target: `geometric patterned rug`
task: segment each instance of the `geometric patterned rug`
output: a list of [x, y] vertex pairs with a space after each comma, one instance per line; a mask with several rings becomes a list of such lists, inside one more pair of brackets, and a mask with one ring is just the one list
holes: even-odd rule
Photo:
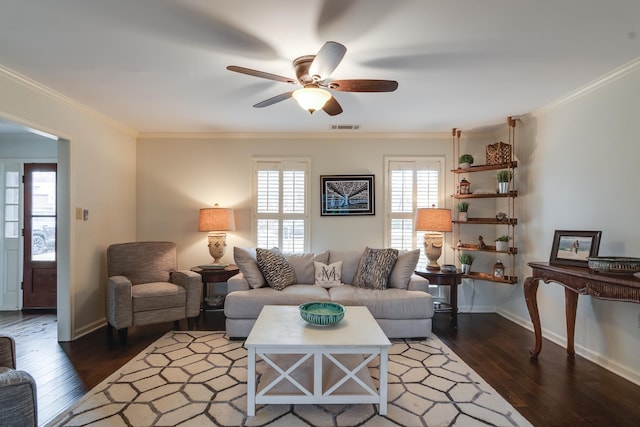
[[[222, 332], [192, 331], [174, 331], [166, 334], [105, 380], [53, 421], [50, 426], [282, 426], [525, 426], [532, 425], [477, 374], [435, 336], [423, 341], [409, 340], [394, 340], [389, 352], [388, 377], [388, 410], [385, 416], [378, 415], [376, 404], [318, 405], [257, 405], [255, 417], [246, 416], [247, 368], [247, 352], [241, 341], [229, 341]], [[373, 379], [377, 380], [377, 361], [370, 368]]]

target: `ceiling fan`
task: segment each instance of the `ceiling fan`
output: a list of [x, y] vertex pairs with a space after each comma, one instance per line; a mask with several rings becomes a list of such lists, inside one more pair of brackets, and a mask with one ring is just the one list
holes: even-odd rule
[[300, 89], [289, 91], [257, 103], [253, 107], [259, 108], [266, 107], [293, 97], [302, 108], [312, 113], [320, 108], [330, 115], [335, 116], [344, 111], [336, 99], [326, 89], [347, 92], [391, 92], [396, 90], [399, 82], [390, 80], [355, 79], [345, 80], [326, 80], [339, 64], [346, 53], [346, 47], [338, 42], [327, 41], [316, 55], [307, 55], [296, 58], [293, 62], [297, 80], [265, 72], [237, 66], [227, 66], [228, 70], [257, 77], [278, 81], [295, 85], [302, 85]]

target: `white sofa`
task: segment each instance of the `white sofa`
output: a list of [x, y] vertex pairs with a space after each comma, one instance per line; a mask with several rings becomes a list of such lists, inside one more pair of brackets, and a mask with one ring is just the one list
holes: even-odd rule
[[[276, 290], [268, 285], [256, 261], [255, 249], [234, 248], [234, 258], [241, 271], [227, 281], [228, 291], [225, 301], [226, 331], [230, 338], [243, 338], [247, 337], [264, 305], [297, 305], [312, 301], [332, 301], [347, 306], [366, 306], [389, 338], [408, 338], [427, 337], [431, 335], [434, 310], [432, 297], [428, 292], [428, 280], [413, 274], [419, 252], [412, 251], [399, 254], [388, 280], [387, 289], [370, 289], [351, 285], [360, 265], [363, 251], [327, 251], [317, 254], [312, 253], [300, 254], [283, 254], [295, 272], [297, 283], [280, 290]], [[328, 265], [342, 260], [341, 279], [343, 285], [327, 288], [315, 284], [314, 260]]]

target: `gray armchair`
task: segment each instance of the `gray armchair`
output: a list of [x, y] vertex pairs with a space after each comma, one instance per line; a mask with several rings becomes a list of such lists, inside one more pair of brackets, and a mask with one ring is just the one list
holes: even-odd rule
[[178, 270], [176, 247], [174, 242], [134, 242], [110, 245], [107, 250], [108, 277], [107, 288], [107, 315], [109, 336], [114, 328], [118, 331], [121, 343], [126, 343], [128, 327], [188, 319], [188, 328], [193, 329], [193, 322], [200, 312], [202, 289], [201, 275], [189, 270]]
[[16, 363], [15, 342], [12, 337], [0, 334], [0, 426], [37, 426], [37, 392], [35, 380], [26, 372], [16, 370]]

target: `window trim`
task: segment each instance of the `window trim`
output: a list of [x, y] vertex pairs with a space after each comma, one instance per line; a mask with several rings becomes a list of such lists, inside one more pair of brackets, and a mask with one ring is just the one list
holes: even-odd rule
[[[310, 192], [311, 170], [311, 159], [306, 157], [254, 157], [252, 160], [252, 178], [251, 182], [252, 190], [252, 200], [253, 206], [251, 210], [251, 235], [253, 243], [257, 246], [258, 238], [257, 222], [259, 217], [257, 212], [258, 206], [258, 190], [257, 188], [259, 167], [260, 163], [277, 163], [281, 165], [288, 163], [299, 163], [305, 165], [305, 180], [304, 184], [305, 200], [304, 212], [300, 214], [291, 214], [291, 217], [304, 220], [304, 228], [305, 230], [303, 244], [305, 252], [309, 251], [310, 245], [310, 235], [311, 223], [310, 210], [311, 196]], [[282, 221], [283, 215], [281, 212], [276, 214], [266, 214], [260, 218], [268, 217]], [[280, 191], [279, 198], [279, 205], [282, 209], [282, 199], [283, 195]], [[279, 240], [282, 240], [282, 228], [280, 228]]]
[[[438, 207], [447, 208], [446, 199], [446, 156], [442, 155], [426, 155], [422, 156], [384, 156], [384, 192], [385, 196], [384, 211], [384, 243], [385, 247], [391, 247], [391, 220], [392, 216], [391, 207], [391, 196], [390, 175], [392, 162], [438, 162], [440, 165], [438, 185]], [[423, 249], [422, 241], [418, 242], [414, 235], [413, 249]]]

